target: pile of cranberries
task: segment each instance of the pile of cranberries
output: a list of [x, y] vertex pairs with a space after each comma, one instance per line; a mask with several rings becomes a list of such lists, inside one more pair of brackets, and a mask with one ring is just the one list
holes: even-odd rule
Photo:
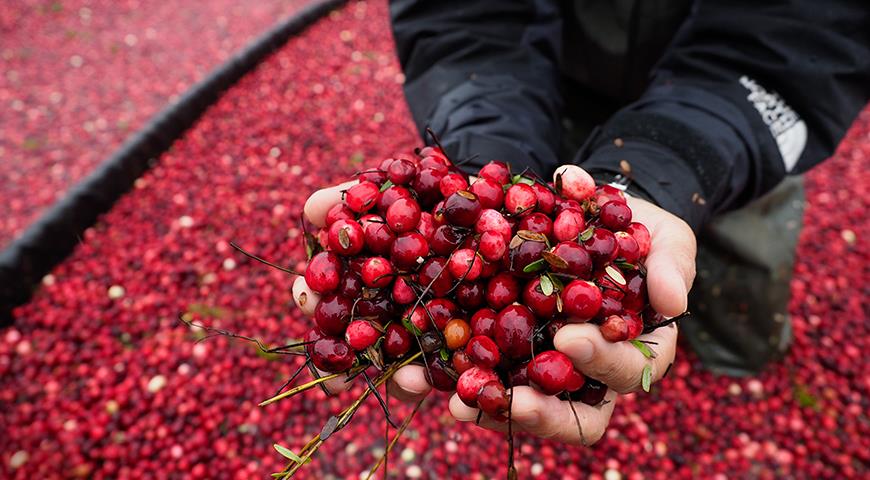
[[590, 175], [577, 166], [561, 167], [553, 186], [526, 172], [512, 174], [508, 165], [494, 160], [482, 168], [474, 179], [457, 168], [438, 147], [426, 147], [411, 154], [402, 154], [382, 161], [378, 168], [358, 173], [355, 183], [343, 192], [343, 200], [328, 211], [324, 228], [311, 238], [311, 257], [303, 276], [309, 290], [320, 296], [314, 309], [314, 325], [305, 337], [307, 353], [318, 370], [336, 374], [360, 365], [382, 366], [421, 351], [430, 385], [441, 391], [456, 391], [462, 401], [496, 419], [506, 420], [510, 386], [530, 385], [544, 393], [598, 404], [607, 388], [576, 370], [567, 355], [553, 349], [553, 336], [564, 324], [590, 322], [599, 325], [603, 336], [613, 342], [632, 339], [664, 320], [648, 306], [643, 262], [650, 248], [650, 234], [642, 224], [634, 222], [623, 192], [613, 186], [596, 186]]

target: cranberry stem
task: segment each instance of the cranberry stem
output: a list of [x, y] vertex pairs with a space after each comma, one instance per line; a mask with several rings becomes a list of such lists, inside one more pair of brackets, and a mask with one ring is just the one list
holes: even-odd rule
[[643, 333], [649, 333], [659, 328], [664, 327], [671, 324], [679, 321], [682, 319], [691, 315], [691, 311], [686, 311], [681, 314], [661, 322], [644, 328]]

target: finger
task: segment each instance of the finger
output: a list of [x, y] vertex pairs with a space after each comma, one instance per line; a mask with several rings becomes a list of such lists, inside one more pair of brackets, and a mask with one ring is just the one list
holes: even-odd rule
[[417, 365], [408, 365], [399, 369], [393, 376], [390, 381], [390, 395], [404, 402], [417, 402], [428, 394], [431, 388], [425, 377], [426, 374], [423, 366]]
[[309, 288], [304, 277], [300, 275], [296, 279], [292, 287], [292, 293], [295, 303], [304, 314], [308, 316], [313, 316], [316, 305], [320, 302], [320, 295]]
[[[340, 376], [327, 380], [322, 384], [329, 394], [334, 395], [350, 389], [353, 383], [347, 381], [348, 377], [345, 375], [340, 375]], [[320, 377], [331, 375], [331, 374], [322, 371], [316, 367], [314, 367]]]
[[[607, 426], [614, 407], [616, 395], [612, 390], [607, 393], [604, 404], [599, 406], [591, 406], [578, 402], [569, 403], [553, 396], [543, 394], [529, 387], [515, 387], [511, 408], [511, 417], [514, 430], [527, 432], [540, 437], [557, 440], [564, 443], [590, 445], [601, 438]], [[473, 422], [477, 420], [479, 410], [466, 405], [455, 395], [451, 398], [449, 406], [451, 413], [457, 420]], [[501, 432], [507, 431], [508, 426], [483, 415], [479, 423], [482, 427]]]
[[694, 234], [685, 222], [644, 201], [629, 197], [629, 204], [634, 213], [635, 220], [645, 224], [651, 233], [651, 243], [650, 252], [645, 262], [647, 270], [647, 280], [650, 303], [656, 311], [668, 317], [679, 315], [687, 310], [687, 297], [695, 276], [696, 241]]
[[589, 324], [569, 324], [559, 330], [554, 338], [554, 347], [571, 358], [576, 368], [586, 375], [602, 382], [618, 392], [623, 393], [635, 391], [641, 388], [644, 367], [650, 364], [653, 382], [660, 379], [673, 361], [676, 349], [677, 329], [674, 324], [656, 330], [648, 334], [642, 335], [637, 339], [650, 343], [646, 345], [655, 353], [655, 358], [649, 359], [637, 348], [629, 342], [610, 342], [603, 338], [597, 325]]
[[330, 208], [342, 201], [342, 192], [346, 190], [358, 182], [354, 180], [316, 191], [307, 200], [304, 207], [304, 215], [311, 223], [322, 228], [325, 224], [326, 215]]

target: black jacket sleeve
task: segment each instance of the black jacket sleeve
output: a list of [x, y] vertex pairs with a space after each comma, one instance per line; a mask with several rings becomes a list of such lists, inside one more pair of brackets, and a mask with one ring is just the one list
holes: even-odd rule
[[577, 159], [598, 177], [623, 173], [620, 164], [628, 163], [634, 185], [665, 208], [683, 217], [696, 229], [714, 213], [736, 208], [770, 190], [788, 174], [801, 173], [830, 156], [851, 123], [870, 96], [870, 10], [865, 2], [803, 0], [767, 2], [701, 0], [696, 6], [657, 68], [649, 88], [640, 100], [612, 116]]
[[493, 158], [508, 162], [517, 171], [527, 167], [543, 174], [558, 166], [557, 152], [561, 127], [559, 122], [562, 102], [559, 92], [558, 58], [560, 54], [562, 22], [557, 0], [517, 0], [493, 2], [482, 0], [431, 1], [395, 0], [390, 3], [393, 30], [405, 76], [405, 92], [413, 117], [422, 134], [427, 126], [437, 133], [448, 154], [455, 160], [481, 154], [467, 165], [472, 168], [481, 166]]

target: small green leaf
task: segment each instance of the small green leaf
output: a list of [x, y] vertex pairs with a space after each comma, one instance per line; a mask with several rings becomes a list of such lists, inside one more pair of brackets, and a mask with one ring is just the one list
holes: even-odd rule
[[646, 344], [634, 338], [631, 342], [646, 358], [656, 358], [656, 353]]
[[393, 183], [389, 180], [383, 183], [380, 189], [380, 192], [383, 192], [392, 186], [393, 186]]
[[532, 273], [541, 270], [545, 268], [547, 264], [544, 259], [539, 259], [530, 263], [523, 268], [523, 273]]
[[590, 239], [592, 236], [594, 232], [595, 228], [590, 226], [580, 234], [578, 238], [580, 242], [584, 242]]
[[[273, 444], [274, 449], [280, 454], [286, 458], [298, 464], [303, 463], [303, 459], [292, 451], [285, 447], [279, 444]], [[312, 460], [309, 458], [304, 462], [307, 463]]]
[[402, 317], [402, 325], [416, 337], [420, 336], [423, 332], [415, 325], [411, 321], [410, 317]]
[[648, 364], [644, 366], [642, 377], [642, 387], [645, 392], [650, 392], [652, 370], [650, 365]]
[[564, 290], [564, 285], [562, 281], [557, 277], [548, 272], [547, 274], [546, 274], [553, 284], [556, 290], [560, 291]]
[[635, 265], [624, 261], [623, 261], [618, 260], [614, 262], [614, 264], [621, 269], [627, 271], [631, 271], [635, 269]]
[[440, 356], [443, 362], [448, 362], [450, 358], [450, 356], [449, 352], [445, 349], [442, 348], [440, 351]]
[[540, 285], [542, 293], [546, 296], [550, 296], [554, 290], [554, 286], [552, 281], [549, 276], [545, 274], [540, 277]]

